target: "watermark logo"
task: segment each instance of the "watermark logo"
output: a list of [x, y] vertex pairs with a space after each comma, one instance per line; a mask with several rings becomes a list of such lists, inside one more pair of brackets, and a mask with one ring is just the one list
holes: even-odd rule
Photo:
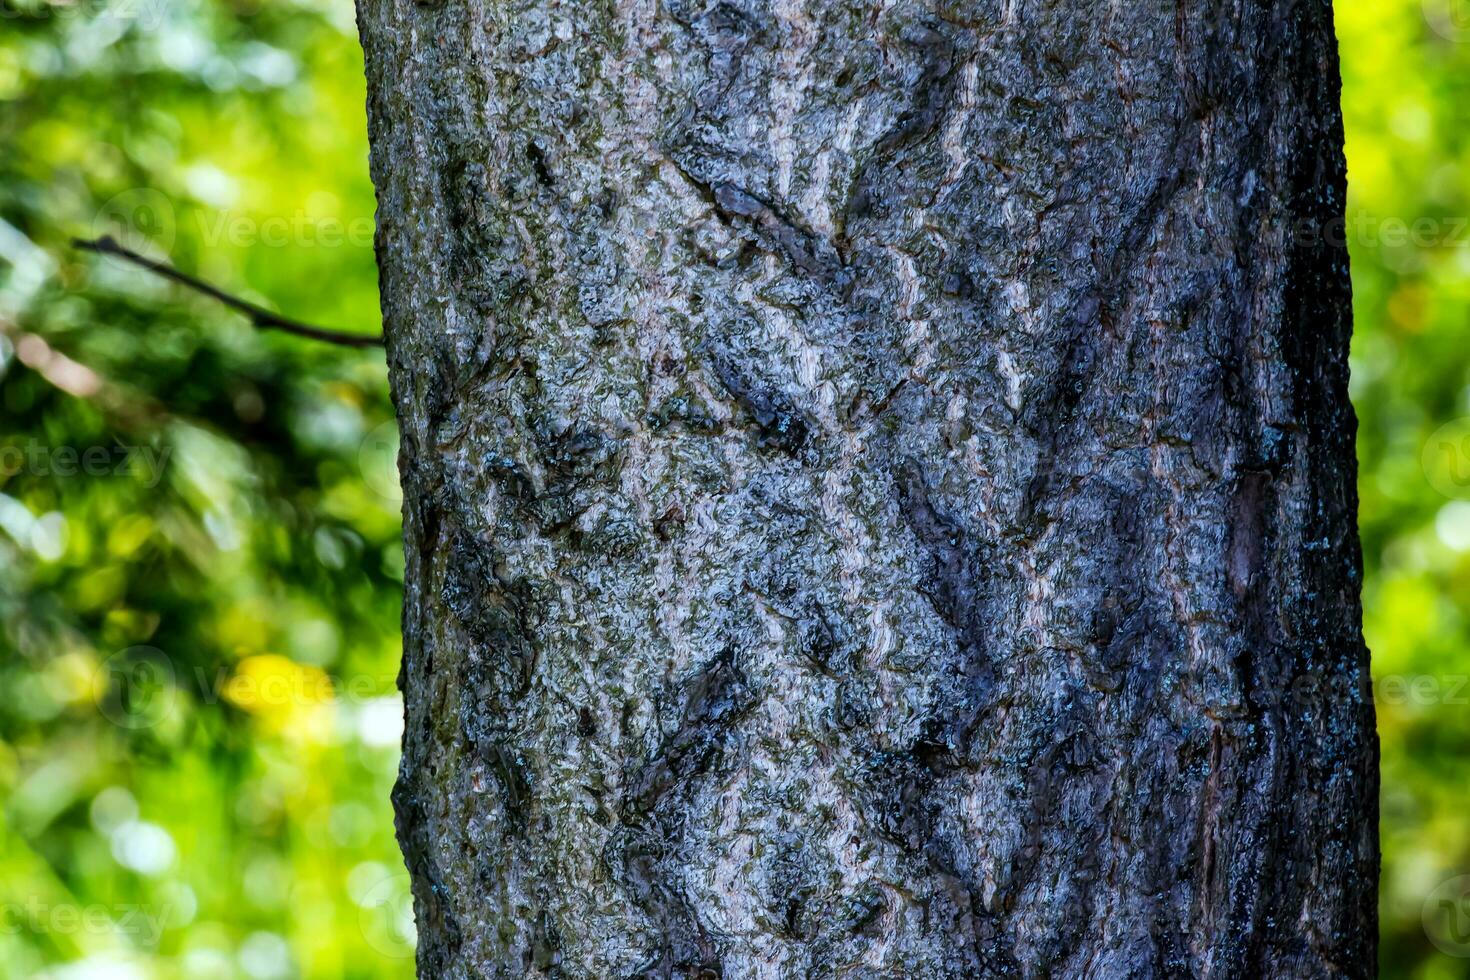
[[279, 654], [253, 653], [231, 664], [180, 666], [158, 649], [147, 646], [134, 646], [114, 654], [97, 667], [92, 688], [99, 713], [122, 728], [133, 730], [148, 728], [164, 722], [192, 706], [228, 704], [266, 720], [282, 722], [339, 705], [356, 715], [364, 742], [371, 744], [396, 744], [397, 730], [380, 737], [377, 731], [402, 714], [396, 694], [396, 673], [355, 673], [335, 678], [320, 668], [301, 664]]
[[0, 445], [0, 473], [11, 475], [19, 473], [43, 477], [72, 478], [77, 477], [100, 478], [110, 476], [130, 476], [139, 478], [147, 489], [154, 489], [161, 480], [172, 452], [172, 446], [157, 447], [119, 444], [110, 447], [97, 445], [82, 447], [64, 445], [52, 446], [32, 439], [19, 444]]
[[197, 217], [195, 234], [208, 247], [228, 246], [238, 248], [264, 247], [269, 248], [299, 247], [306, 248], [371, 247], [374, 239], [375, 225], [373, 219], [359, 217], [347, 221], [331, 216], [314, 216], [299, 210], [289, 215], [273, 215], [258, 219], [251, 216], [227, 212]]
[[1322, 242], [1337, 247], [1353, 245], [1374, 249], [1457, 249], [1470, 245], [1470, 216], [1433, 216], [1421, 215], [1408, 218], [1393, 215], [1383, 216], [1359, 209], [1351, 213], [1325, 222], [1314, 219], [1305, 219], [1295, 222], [1291, 229], [1294, 241], [1300, 246], [1313, 246]]
[[416, 941], [410, 876], [405, 873], [389, 873], [366, 889], [356, 900], [360, 907], [359, 924], [363, 935], [369, 946], [384, 956], [396, 959], [405, 959], [414, 956]]
[[167, 253], [175, 243], [177, 228], [175, 210], [169, 198], [161, 192], [150, 188], [135, 188], [120, 193], [105, 203], [99, 211], [92, 224], [92, 237], [97, 240], [108, 236], [131, 250], [148, 254]]
[[1460, 875], [1442, 883], [1427, 896], [1422, 912], [1422, 921], [1427, 938], [1442, 952], [1451, 956], [1463, 958], [1470, 957], [1470, 875]]
[[177, 709], [178, 692], [174, 668], [170, 660], [158, 649], [147, 646], [136, 646], [122, 650], [105, 660], [98, 668], [94, 686], [98, 709], [104, 717], [121, 727], [130, 730], [150, 728], [172, 717]]
[[1470, 0], [1422, 0], [1422, 8], [1426, 20], [1435, 33], [1454, 43], [1464, 43], [1470, 40]]
[[402, 493], [398, 470], [399, 434], [396, 422], [390, 420], [373, 428], [364, 438], [359, 446], [358, 459], [359, 467], [366, 485], [383, 499], [395, 505], [402, 501]]
[[127, 903], [114, 905], [94, 904], [81, 905], [72, 903], [50, 904], [33, 896], [22, 902], [0, 902], [0, 935], [17, 935], [24, 932], [43, 935], [64, 936], [83, 934], [102, 936], [129, 936], [140, 948], [155, 949], [170, 917], [170, 908]]
[[372, 248], [376, 227], [373, 217], [346, 218], [312, 214], [300, 209], [290, 214], [259, 216], [232, 211], [204, 211], [188, 208], [178, 209], [167, 195], [153, 188], [134, 188], [118, 194], [100, 207], [91, 226], [92, 240], [110, 238], [129, 250], [160, 258], [171, 251], [182, 230], [206, 248], [311, 248]]
[[1424, 445], [1421, 462], [1428, 482], [1436, 491], [1451, 499], [1470, 500], [1470, 417], [1463, 417], [1447, 423], [1434, 432]]
[[65, 20], [76, 19], [99, 23], [111, 21], [120, 25], [135, 24], [144, 31], [153, 31], [162, 27], [169, 16], [169, 0], [74, 0], [74, 2], [46, 2], [17, 6], [10, 3], [0, 4], [0, 20], [39, 20], [46, 19]]

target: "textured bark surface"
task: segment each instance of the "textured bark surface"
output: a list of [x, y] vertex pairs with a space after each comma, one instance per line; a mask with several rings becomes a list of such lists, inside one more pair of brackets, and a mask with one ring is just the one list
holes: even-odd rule
[[423, 977], [1369, 976], [1376, 939], [1376, 744], [1360, 618], [1346, 252], [1320, 231], [1343, 211], [1345, 182], [1331, 7], [1323, 0], [1220, 2], [682, 0], [361, 0], [390, 369], [404, 437], [406, 739], [395, 805], [416, 899]]

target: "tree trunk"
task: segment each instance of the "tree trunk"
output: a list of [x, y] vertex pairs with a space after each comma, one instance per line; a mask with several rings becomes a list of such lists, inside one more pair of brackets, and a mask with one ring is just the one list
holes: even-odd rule
[[1338, 66], [1327, 0], [1229, 4], [783, 0], [361, 1], [390, 371], [402, 428], [407, 560], [403, 675], [407, 722], [395, 807], [415, 894], [422, 977], [1370, 976], [1375, 970], [1377, 749], [1360, 617], [1354, 431], [1346, 384], [1350, 315]]

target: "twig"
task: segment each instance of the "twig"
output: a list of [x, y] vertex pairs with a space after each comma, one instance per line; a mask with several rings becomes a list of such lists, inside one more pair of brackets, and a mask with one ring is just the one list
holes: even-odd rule
[[225, 292], [212, 284], [124, 247], [108, 235], [95, 240], [73, 239], [73, 245], [80, 250], [117, 257], [147, 269], [155, 274], [204, 294], [245, 315], [256, 328], [277, 330], [302, 337], [339, 345], [359, 348], [382, 346], [383, 337], [355, 334], [316, 327], [286, 318]]

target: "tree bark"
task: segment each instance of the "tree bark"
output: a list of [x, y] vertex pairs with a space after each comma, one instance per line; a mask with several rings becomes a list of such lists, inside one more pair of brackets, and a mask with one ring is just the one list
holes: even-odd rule
[[396, 807], [418, 923], [422, 977], [1372, 976], [1376, 965], [1377, 748], [1360, 616], [1353, 415], [1346, 391], [1350, 312], [1337, 54], [1327, 0], [1087, 4], [1020, 0], [602, 0], [598, 2], [361, 0], [389, 369], [402, 429], [407, 563], [402, 681], [407, 720]]

